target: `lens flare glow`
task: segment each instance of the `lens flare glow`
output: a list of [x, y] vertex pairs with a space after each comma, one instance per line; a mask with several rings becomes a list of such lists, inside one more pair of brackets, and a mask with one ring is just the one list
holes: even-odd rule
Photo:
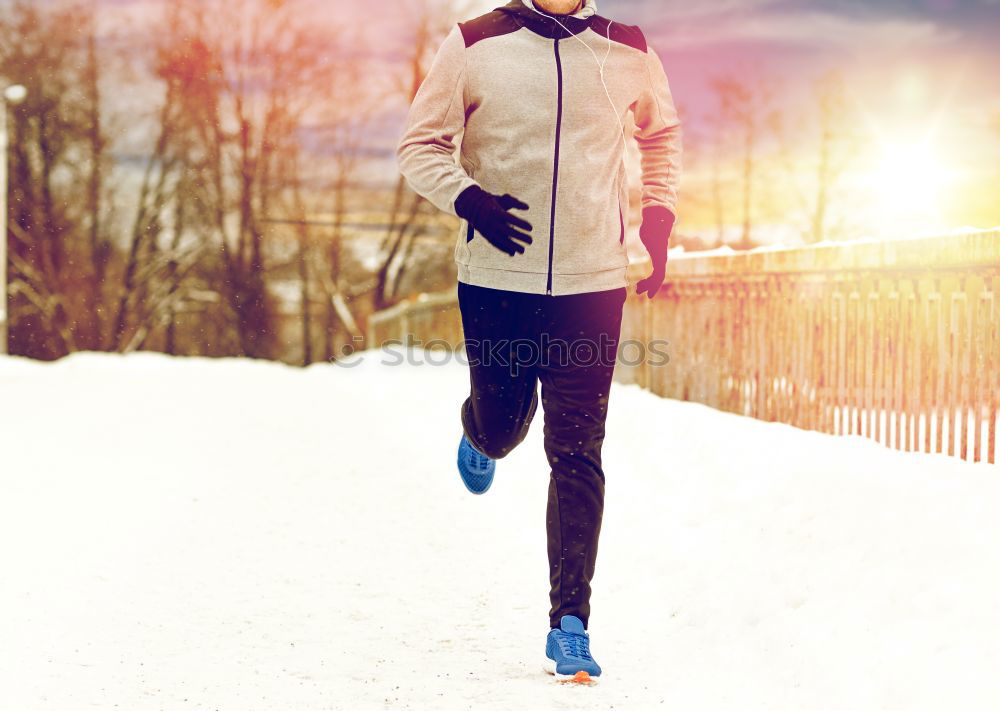
[[946, 160], [939, 156], [929, 141], [904, 141], [887, 141], [878, 151], [875, 165], [870, 175], [873, 198], [880, 213], [888, 217], [897, 217], [915, 213], [933, 213], [948, 185], [950, 173]]

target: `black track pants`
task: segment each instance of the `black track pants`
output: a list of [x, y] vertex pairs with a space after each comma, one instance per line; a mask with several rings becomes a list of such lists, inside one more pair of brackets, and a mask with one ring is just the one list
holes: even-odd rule
[[536, 383], [540, 380], [544, 422], [544, 446], [551, 470], [546, 517], [551, 589], [550, 626], [557, 627], [563, 614], [576, 615], [587, 625], [590, 612], [589, 603], [603, 510], [605, 477], [601, 464], [601, 450], [626, 288], [554, 297], [473, 286], [458, 282], [458, 295], [470, 368], [471, 393], [460, 409], [464, 432], [478, 449], [496, 460], [504, 457], [524, 439], [538, 403]]

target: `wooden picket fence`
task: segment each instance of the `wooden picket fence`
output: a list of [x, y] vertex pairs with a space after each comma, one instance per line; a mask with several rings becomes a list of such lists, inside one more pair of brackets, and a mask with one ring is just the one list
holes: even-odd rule
[[[975, 461], [995, 462], [1000, 398], [1000, 230], [946, 236], [701, 256], [695, 253], [670, 259], [667, 283], [654, 300], [629, 296], [623, 321], [622, 346], [616, 377], [622, 382], [634, 382], [662, 396], [700, 402], [721, 410], [834, 434], [865, 436], [900, 450], [944, 453]], [[453, 293], [401, 307], [394, 315], [374, 317], [370, 343], [411, 334], [425, 342], [436, 337], [454, 345], [460, 343], [461, 325]], [[655, 357], [635, 358], [637, 351], [654, 352], [653, 341], [669, 354], [669, 363]], [[633, 264], [633, 281], [646, 273], [646, 265]]]
[[634, 381], [664, 396], [700, 402], [722, 410], [835, 434], [864, 435], [897, 449], [944, 453], [995, 464], [1000, 376], [1000, 231], [952, 236], [672, 259], [668, 286], [652, 303], [629, 299], [623, 338], [668, 340], [669, 364], [655, 367], [647, 359], [630, 374]]
[[412, 299], [401, 302], [387, 309], [375, 312], [368, 319], [366, 341], [367, 347], [378, 347], [392, 342], [423, 347], [442, 347], [453, 349], [461, 346], [462, 336], [461, 316], [458, 308], [457, 289], [438, 293], [423, 293]]

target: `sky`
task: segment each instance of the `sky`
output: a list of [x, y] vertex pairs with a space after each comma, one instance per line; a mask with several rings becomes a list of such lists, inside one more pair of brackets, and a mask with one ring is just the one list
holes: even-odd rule
[[1000, 110], [1000, 82], [995, 71], [1000, 68], [1000, 52], [996, 48], [996, 37], [1000, 27], [1000, 0], [927, 0], [923, 2], [820, 2], [813, 0], [722, 0], [700, 4], [650, 0], [602, 0], [598, 9], [639, 25], [663, 57], [671, 81], [680, 100], [697, 112], [712, 109], [707, 89], [708, 78], [729, 72], [767, 74], [789, 85], [805, 83], [832, 67], [848, 73], [859, 95], [892, 92], [898, 84], [913, 83], [915, 74], [926, 92], [941, 95], [968, 81], [965, 91], [984, 105]]

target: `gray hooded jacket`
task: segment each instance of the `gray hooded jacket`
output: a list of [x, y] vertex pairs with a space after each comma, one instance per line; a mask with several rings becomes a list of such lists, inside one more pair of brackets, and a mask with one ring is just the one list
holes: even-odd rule
[[[641, 207], [660, 206], [675, 213], [681, 153], [680, 125], [661, 62], [638, 27], [613, 22], [596, 14], [595, 0], [586, 0], [583, 10], [556, 20], [529, 7], [531, 0], [512, 0], [506, 5], [453, 27], [442, 44], [410, 108], [405, 129], [396, 149], [399, 167], [410, 187], [438, 208], [454, 215], [457, 195], [473, 184], [496, 195], [508, 193], [528, 204], [530, 209], [512, 211], [532, 224], [532, 241], [523, 254], [510, 256], [498, 250], [463, 220], [454, 253], [460, 282], [511, 291], [558, 295], [613, 289], [627, 285], [624, 225], [628, 209], [622, 126], [628, 110], [633, 113], [642, 169]], [[606, 56], [604, 90], [598, 65]], [[462, 145], [456, 162], [457, 140]]]

